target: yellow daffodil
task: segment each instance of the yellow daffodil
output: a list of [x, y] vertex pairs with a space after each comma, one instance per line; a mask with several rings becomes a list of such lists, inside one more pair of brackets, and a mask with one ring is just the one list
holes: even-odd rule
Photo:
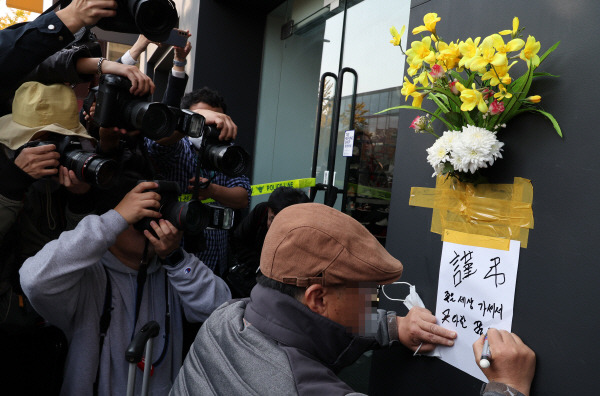
[[418, 71], [421, 67], [422, 64], [417, 64], [409, 63], [409, 67], [407, 70], [407, 74], [410, 76], [414, 76]]
[[506, 53], [520, 50], [526, 43], [521, 39], [515, 39], [511, 40], [505, 45], [503, 38], [499, 34], [495, 34], [490, 37], [492, 37], [493, 45], [497, 52], [506, 54]]
[[435, 52], [431, 50], [431, 37], [425, 37], [420, 41], [412, 41], [410, 49], [406, 51], [407, 59], [407, 63], [421, 66], [423, 61], [429, 64], [434, 64], [436, 60], [436, 56]]
[[413, 29], [412, 34], [416, 34], [420, 33], [424, 31], [428, 31], [435, 34], [436, 30], [436, 23], [440, 21], [442, 19], [436, 15], [438, 14], [436, 13], [428, 13], [423, 17], [424, 24]]
[[483, 71], [487, 65], [491, 64], [495, 66], [505, 65], [508, 61], [505, 53], [497, 53], [493, 45], [493, 40], [492, 36], [487, 36], [483, 41], [479, 48], [480, 51], [479, 54], [474, 57], [470, 64], [470, 71]]
[[407, 101], [409, 96], [416, 91], [416, 85], [410, 82], [406, 76], [404, 78], [404, 84], [402, 85], [401, 94], [406, 96], [405, 97], [406, 102]]
[[516, 35], [518, 31], [519, 25], [519, 21], [518, 17], [514, 17], [513, 20], [513, 26], [512, 31], [510, 30], [504, 30], [498, 33], [501, 35], [506, 35], [511, 34], [513, 38], [517, 36]]
[[498, 86], [499, 92], [498, 92], [494, 94], [494, 98], [498, 100], [498, 101], [502, 101], [505, 98], [509, 99], [510, 98], [513, 96], [512, 93], [508, 92], [503, 84], [499, 84]]
[[472, 61], [478, 54], [479, 50], [478, 46], [481, 38], [477, 37], [474, 42], [470, 37], [466, 41], [458, 43], [458, 47], [462, 57], [459, 62], [459, 67], [465, 67], [469, 68]]
[[412, 94], [411, 95], [413, 98], [412, 106], [417, 107], [421, 107], [423, 100], [426, 95], [427, 94], [422, 94], [418, 92], [415, 92]]
[[400, 46], [402, 37], [404, 33], [406, 26], [403, 26], [399, 34], [397, 30], [393, 25], [390, 29], [390, 32], [393, 38], [390, 42], [391, 43], [395, 46]]
[[541, 100], [541, 96], [537, 95], [532, 95], [534, 96], [527, 97], [525, 100], [531, 103], [539, 103]]
[[534, 67], [538, 67], [540, 60], [537, 54], [541, 46], [540, 42], [536, 41], [533, 36], [529, 36], [522, 51], [521, 52], [519, 57], [527, 62], [528, 66], [531, 61]]
[[427, 71], [423, 71], [415, 80], [415, 83], [418, 82], [424, 87], [428, 87], [429, 85], [429, 81], [428, 76], [429, 78], [429, 74]]
[[514, 61], [509, 65], [494, 66], [489, 70], [481, 76], [482, 81], [490, 80], [490, 85], [495, 86], [501, 83], [505, 85], [510, 84], [512, 80], [508, 73], [509, 69], [518, 62]]
[[442, 62], [442, 65], [446, 71], [456, 68], [458, 66], [461, 59], [461, 53], [458, 45], [452, 42], [448, 44], [439, 41], [438, 46], [438, 53], [437, 57], [438, 61]]
[[488, 107], [486, 103], [483, 98], [481, 92], [477, 91], [474, 83], [472, 86], [473, 89], [463, 89], [461, 92], [460, 98], [462, 102], [461, 111], [469, 111], [473, 110], [476, 105], [480, 112], [485, 113], [488, 111]]

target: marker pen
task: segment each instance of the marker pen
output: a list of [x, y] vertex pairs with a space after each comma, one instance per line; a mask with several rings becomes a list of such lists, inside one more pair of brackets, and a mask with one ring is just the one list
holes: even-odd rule
[[487, 331], [484, 340], [484, 344], [479, 365], [483, 368], [488, 368], [490, 365], [491, 355], [487, 333]]

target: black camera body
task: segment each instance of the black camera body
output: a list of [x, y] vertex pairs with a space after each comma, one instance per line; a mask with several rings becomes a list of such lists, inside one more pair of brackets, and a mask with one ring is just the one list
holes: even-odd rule
[[79, 140], [70, 136], [55, 135], [51, 140], [28, 142], [17, 150], [15, 157], [25, 148], [43, 146], [52, 144], [56, 146], [56, 150], [60, 155], [60, 164], [70, 170], [73, 170], [79, 180], [105, 188], [111, 186], [113, 179], [118, 169], [118, 165], [116, 161], [112, 159], [103, 157], [88, 149], [84, 148]]
[[[116, 0], [117, 4], [117, 12], [114, 17], [106, 18], [102, 18], [96, 25], [104, 30], [125, 33], [141, 33], [149, 39], [156, 42], [161, 42], [167, 40], [171, 33], [172, 29], [176, 27], [179, 19], [175, 5], [172, 0]], [[70, 4], [72, 0], [61, 0], [61, 9]]]
[[161, 103], [147, 101], [147, 97], [136, 96], [130, 93], [131, 83], [127, 78], [109, 74], [105, 74], [100, 77], [100, 83], [96, 94], [96, 105], [94, 119], [101, 127], [116, 127], [131, 130], [140, 130], [146, 137], [155, 140], [170, 136], [175, 129], [177, 120], [168, 106]]
[[[230, 208], [224, 208], [217, 206], [204, 204], [197, 200], [193, 200], [186, 202], [179, 202], [180, 188], [176, 182], [163, 180], [152, 180], [159, 185], [157, 189], [145, 190], [157, 192], [161, 196], [159, 212], [163, 215], [161, 218], [170, 222], [178, 229], [183, 231], [190, 235], [196, 235], [202, 232], [206, 227], [224, 229], [230, 229], [233, 223], [233, 210]], [[154, 233], [152, 228], [149, 223], [158, 219], [150, 218], [144, 218], [133, 226], [139, 230], [147, 230]], [[148, 181], [142, 180], [137, 184]]]
[[237, 177], [245, 174], [249, 171], [251, 162], [251, 157], [243, 148], [228, 141], [222, 141], [218, 139], [220, 132], [215, 125], [204, 125], [201, 136], [197, 139], [192, 139], [193, 146], [198, 150], [199, 156], [199, 167], [204, 170], [209, 171], [218, 171], [230, 177]]

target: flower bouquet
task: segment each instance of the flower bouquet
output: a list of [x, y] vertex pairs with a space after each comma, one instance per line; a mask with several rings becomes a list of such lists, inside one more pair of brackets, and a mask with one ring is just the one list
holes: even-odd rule
[[[427, 159], [434, 169], [434, 176], [444, 175], [456, 178], [461, 181], [478, 183], [482, 181], [479, 170], [492, 165], [496, 159], [501, 158], [503, 143], [498, 140], [496, 134], [514, 117], [524, 112], [536, 112], [550, 120], [557, 133], [562, 137], [561, 129], [553, 116], [539, 107], [541, 99], [539, 95], [528, 96], [532, 80], [541, 76], [554, 76], [548, 73], [536, 72], [537, 68], [549, 54], [555, 50], [560, 42], [553, 45], [542, 56], [537, 55], [542, 45], [532, 36], [523, 41], [518, 18], [514, 17], [512, 29], [493, 34], [487, 37], [446, 42], [437, 34], [436, 25], [441, 19], [435, 12], [424, 15], [424, 24], [413, 29], [412, 34], [427, 33], [420, 41], [414, 41], [405, 53], [408, 66], [407, 73], [412, 79], [405, 76], [401, 92], [405, 99], [412, 98], [412, 106], [399, 106], [387, 109], [382, 112], [403, 108], [423, 111], [427, 114], [415, 118], [410, 126], [415, 132], [428, 133], [436, 137], [436, 141], [427, 151]], [[527, 65], [527, 70], [515, 80], [508, 72], [520, 59]], [[402, 50], [401, 41], [405, 27], [399, 32], [393, 26], [390, 30], [393, 38], [390, 42]], [[432, 123], [435, 119], [441, 121], [447, 130], [440, 135], [435, 133]], [[425, 98], [434, 102], [437, 108], [434, 112], [420, 108]], [[506, 44], [503, 36], [511, 36]]]

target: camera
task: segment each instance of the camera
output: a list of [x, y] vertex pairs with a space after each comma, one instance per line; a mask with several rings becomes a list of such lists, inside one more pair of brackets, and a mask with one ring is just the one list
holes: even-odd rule
[[[106, 18], [102, 18], [96, 25], [104, 30], [125, 33], [141, 33], [149, 39], [156, 42], [161, 42], [168, 39], [172, 30], [178, 23], [178, 17], [175, 5], [172, 0], [116, 0], [117, 4], [117, 12], [114, 17]], [[61, 8], [66, 7], [72, 0], [61, 0]]]
[[190, 140], [199, 153], [199, 161], [198, 166], [203, 169], [209, 171], [218, 171], [230, 177], [236, 177], [245, 174], [249, 171], [251, 159], [249, 154], [241, 147], [229, 142], [218, 140], [220, 132], [214, 125], [203, 125], [201, 137], [190, 139]]
[[60, 155], [60, 164], [68, 169], [73, 171], [79, 180], [102, 187], [106, 187], [110, 186], [114, 176], [117, 172], [118, 166], [117, 162], [113, 159], [105, 158], [95, 153], [90, 149], [84, 148], [81, 142], [75, 138], [68, 136], [57, 135], [50, 140], [42, 141], [35, 141], [29, 142], [24, 145], [15, 153], [15, 158], [24, 148], [31, 147], [35, 147], [53, 144], [56, 146], [56, 150]]
[[186, 109], [181, 109], [176, 107], [168, 106], [175, 118], [175, 130], [185, 135], [190, 137], [195, 138], [201, 137], [203, 132], [204, 118], [203, 116], [190, 110]]
[[[195, 200], [184, 202], [179, 201], [180, 190], [179, 186], [176, 182], [163, 180], [152, 180], [159, 185], [157, 189], [145, 190], [157, 192], [161, 196], [159, 212], [162, 216], [161, 218], [169, 221], [178, 229], [183, 231], [190, 235], [194, 235], [198, 234], [208, 227], [213, 228], [226, 229], [230, 229], [233, 223], [233, 210], [230, 208], [224, 208], [213, 205], [207, 205]], [[139, 230], [147, 230], [154, 233], [150, 223], [154, 218], [144, 218], [133, 226]], [[148, 180], [140, 180], [138, 184], [146, 181]]]
[[105, 74], [100, 77], [100, 82], [96, 95], [96, 105], [94, 119], [101, 127], [116, 127], [131, 130], [139, 130], [147, 137], [153, 140], [157, 140], [170, 136], [175, 131], [177, 119], [171, 110], [167, 105], [156, 102], [148, 102], [146, 97], [135, 96], [130, 93], [131, 83], [127, 78], [109, 74]]

